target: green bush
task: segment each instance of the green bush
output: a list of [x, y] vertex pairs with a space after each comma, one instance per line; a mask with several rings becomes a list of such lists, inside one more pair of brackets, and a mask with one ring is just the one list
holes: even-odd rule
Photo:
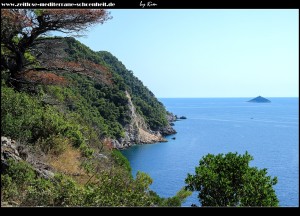
[[79, 206], [84, 205], [83, 201], [85, 198], [85, 194], [83, 188], [76, 183], [71, 179], [65, 176], [61, 175], [56, 175], [53, 180], [49, 180], [37, 177], [34, 172], [31, 166], [25, 162], [16, 162], [12, 160], [8, 160], [8, 168], [1, 175], [1, 196], [4, 201], [17, 201], [23, 206]]
[[78, 116], [74, 118], [68, 116], [51, 106], [42, 104], [37, 96], [30, 96], [29, 94], [22, 92], [17, 92], [10, 88], [3, 86], [1, 89], [1, 135], [15, 138], [26, 142], [40, 144], [42, 148], [46, 153], [52, 150], [56, 153], [62, 152], [65, 147], [66, 142], [65, 138], [69, 138], [75, 147], [78, 147], [85, 144], [83, 135], [76, 121], [80, 117]]
[[17, 162], [9, 160], [7, 169], [5, 169], [1, 175], [1, 193], [2, 201], [16, 201], [22, 206], [180, 206], [182, 201], [188, 196], [190, 192], [179, 191], [174, 197], [165, 199], [160, 197], [154, 192], [149, 189], [152, 180], [146, 173], [138, 172], [135, 179], [123, 168], [112, 167], [108, 170], [104, 170], [100, 171], [96, 170], [92, 171], [96, 179], [84, 185], [80, 185], [70, 178], [60, 174], [56, 175], [50, 180], [38, 177], [31, 166], [25, 162]]
[[54, 200], [54, 205], [57, 206], [79, 206], [84, 205], [83, 200], [84, 202], [84, 189], [78, 185], [75, 181], [69, 178], [62, 175], [56, 175], [54, 180], [54, 184], [56, 196]]
[[51, 153], [57, 155], [58, 155], [64, 152], [66, 148], [69, 143], [69, 140], [61, 135], [50, 135], [49, 137], [45, 139], [41, 139], [37, 141], [38, 145], [40, 146], [42, 151], [46, 153]]
[[34, 180], [36, 176], [30, 165], [25, 162], [18, 162], [18, 163], [12, 160], [7, 160], [7, 166], [9, 167], [4, 170], [2, 170], [1, 177], [1, 196], [3, 200], [10, 201], [19, 201], [21, 200], [25, 197], [28, 185], [30, 185]]
[[6, 200], [10, 201], [11, 200], [15, 200], [17, 199], [19, 194], [17, 185], [9, 175], [5, 174], [1, 174], [1, 196], [2, 200]]
[[21, 201], [21, 206], [55, 206], [56, 203], [54, 201], [57, 196], [57, 194], [55, 186], [51, 181], [45, 179], [39, 178], [38, 178], [33, 180], [26, 190], [27, 192], [25, 198]]
[[131, 168], [130, 164], [128, 160], [119, 150], [113, 149], [111, 155], [116, 164], [119, 164], [117, 165], [121, 166], [130, 173], [131, 172]]
[[27, 94], [14, 91], [12, 88], [5, 87], [1, 87], [1, 135], [6, 136], [14, 137], [16, 139], [30, 140], [32, 137], [33, 128], [36, 123], [40, 120], [42, 113], [40, 106], [37, 100], [31, 97]]
[[199, 191], [198, 197], [203, 207], [204, 206], [278, 206], [279, 202], [273, 187], [277, 182], [277, 177], [273, 178], [267, 175], [267, 169], [259, 169], [256, 167], [250, 167], [249, 164], [253, 157], [246, 152], [244, 155], [239, 155], [231, 152], [225, 155], [221, 154], [215, 155], [209, 154], [203, 157], [199, 162], [199, 166], [195, 168], [195, 175], [188, 174], [188, 176], [185, 181], [187, 185], [187, 189], [194, 191]]
[[12, 181], [18, 185], [18, 187], [22, 187], [30, 183], [36, 176], [33, 170], [29, 164], [25, 162], [21, 161], [20, 162], [16, 162], [12, 160], [8, 160], [8, 167], [9, 167], [5, 172], [12, 180]]
[[181, 204], [185, 201], [187, 197], [189, 197], [192, 193], [191, 191], [187, 190], [184, 188], [183, 188], [177, 192], [175, 196], [168, 198], [166, 198], [163, 200], [161, 205], [164, 206], [181, 206]]

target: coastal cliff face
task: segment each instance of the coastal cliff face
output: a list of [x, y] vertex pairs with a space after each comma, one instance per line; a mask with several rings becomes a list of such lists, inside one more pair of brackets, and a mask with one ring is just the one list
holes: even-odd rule
[[140, 114], [136, 112], [136, 108], [132, 102], [130, 94], [126, 91], [126, 95], [128, 99], [128, 103], [130, 115], [130, 123], [128, 124], [124, 127], [125, 131], [125, 136], [119, 140], [113, 140], [113, 144], [115, 148], [124, 148], [129, 147], [134, 144], [148, 144], [157, 142], [161, 142], [165, 141], [165, 140], [159, 131], [153, 132], [146, 123], [144, 119]]
[[[135, 144], [147, 144], [167, 141], [163, 136], [176, 133], [170, 124], [174, 120], [174, 115], [166, 111], [162, 103], [157, 100], [152, 92], [146, 88], [140, 80], [134, 76], [132, 71], [127, 70], [123, 64], [115, 57], [106, 51], [94, 52], [79, 42], [72, 38], [52, 38], [38, 41], [35, 47], [38, 58], [41, 68], [45, 68], [66, 79], [68, 84], [63, 87], [68, 88], [77, 93], [77, 99], [68, 96], [59, 106], [63, 105], [71, 111], [75, 111], [83, 115], [86, 113], [79, 109], [80, 106], [77, 102], [82, 100], [82, 106], [95, 110], [101, 122], [97, 124], [101, 139], [106, 139], [111, 147], [119, 149], [127, 148]], [[57, 92], [46, 92], [46, 103], [51, 103], [48, 101], [57, 101]], [[93, 117], [83, 116], [89, 121]]]
[[156, 131], [151, 130], [145, 121], [145, 119], [137, 112], [135, 107], [132, 102], [130, 94], [126, 91], [126, 95], [128, 99], [128, 104], [130, 112], [129, 117], [130, 115], [130, 123], [124, 126], [125, 133], [124, 137], [117, 139], [108, 139], [111, 144], [112, 148], [122, 149], [127, 148], [135, 144], [150, 144], [160, 142], [167, 142], [164, 136], [173, 134], [178, 133], [173, 129], [170, 123], [176, 120], [170, 112], [167, 117], [168, 119], [168, 125], [167, 125]]

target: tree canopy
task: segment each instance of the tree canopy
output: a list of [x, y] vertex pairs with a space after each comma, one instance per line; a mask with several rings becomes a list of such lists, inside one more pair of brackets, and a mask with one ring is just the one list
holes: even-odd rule
[[231, 152], [227, 154], [221, 154], [215, 155], [209, 154], [203, 157], [199, 162], [199, 166], [195, 168], [195, 175], [189, 174], [188, 175], [185, 181], [187, 185], [186, 188], [193, 191], [199, 191], [198, 197], [203, 207], [204, 206], [278, 206], [278, 201], [273, 187], [277, 182], [277, 177], [273, 178], [267, 175], [267, 169], [259, 169], [256, 167], [250, 167], [249, 162], [254, 158], [246, 152], [244, 155], [239, 155]]
[[[79, 9], [74, 10], [56, 9], [52, 10], [44, 9], [5, 9], [1, 11], [1, 69], [6, 70], [10, 74], [10, 78], [15, 82], [22, 80], [25, 70], [25, 66], [28, 66], [33, 63], [30, 53], [30, 49], [38, 37], [45, 34], [50, 31], [57, 31], [65, 33], [71, 33], [78, 34], [94, 24], [102, 24], [106, 21], [111, 18], [109, 14], [106, 10], [98, 9]], [[32, 67], [27, 68], [27, 70], [32, 69]]]

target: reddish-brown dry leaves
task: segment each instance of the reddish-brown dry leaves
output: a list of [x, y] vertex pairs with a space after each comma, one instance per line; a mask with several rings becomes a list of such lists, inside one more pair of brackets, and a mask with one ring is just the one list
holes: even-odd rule
[[30, 71], [28, 71], [24, 73], [24, 78], [30, 80], [31, 82], [43, 84], [48, 85], [54, 85], [52, 84], [59, 85], [66, 85], [67, 83], [68, 82], [64, 78], [53, 73], [49, 73], [49, 72], [29, 70]]
[[61, 72], [72, 72], [82, 74], [91, 78], [101, 83], [108, 85], [112, 85], [113, 83], [112, 74], [109, 69], [102, 65], [98, 64], [96, 64], [88, 60], [81, 60], [80, 62], [76, 62], [72, 61], [66, 62], [62, 60], [58, 59], [53, 59], [55, 60], [49, 60], [46, 65], [49, 69], [54, 70], [61, 70]]
[[111, 19], [110, 14], [106, 10], [100, 9], [41, 9], [37, 10], [29, 9], [2, 9], [1, 12], [1, 19], [3, 19], [12, 26], [19, 29], [20, 33], [27, 36], [33, 36], [35, 37], [41, 34], [52, 30], [59, 31], [67, 33], [77, 33], [84, 30], [88, 27], [95, 24], [102, 24], [107, 20]]
[[[42, 72], [39, 76], [35, 68], [25, 68], [26, 63], [24, 56], [26, 51], [31, 48], [36, 38], [50, 31], [58, 31], [66, 33], [73, 33], [78, 34], [94, 24], [102, 24], [109, 19], [111, 19], [109, 12], [102, 9], [22, 9], [3, 9], [1, 12], [1, 48], [5, 48], [10, 51], [9, 55], [3, 56], [1, 58], [1, 63], [3, 62], [2, 66], [10, 71], [12, 77], [16, 82], [18, 77], [27, 76], [26, 78], [32, 77], [34, 81], [47, 82], [62, 81], [53, 75], [55, 74]], [[63, 63], [63, 68], [72, 68], [78, 72], [82, 69], [74, 63]]]

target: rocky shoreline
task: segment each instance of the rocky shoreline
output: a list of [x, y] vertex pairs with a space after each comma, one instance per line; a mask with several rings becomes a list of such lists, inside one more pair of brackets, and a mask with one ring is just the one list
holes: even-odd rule
[[129, 114], [131, 118], [130, 123], [124, 126], [125, 133], [123, 138], [117, 139], [111, 139], [105, 140], [109, 142], [111, 147], [117, 149], [123, 149], [128, 148], [136, 144], [151, 144], [159, 142], [167, 142], [164, 136], [173, 134], [177, 133], [171, 125], [172, 122], [177, 120], [177, 116], [167, 111], [167, 116], [166, 116], [168, 123], [166, 126], [155, 131], [151, 130], [145, 120], [136, 110], [136, 108], [132, 101], [130, 94], [126, 91], [126, 95], [128, 100], [128, 104], [130, 112]]
[[[143, 118], [136, 113], [133, 105], [130, 101], [129, 103], [133, 111], [132, 116], [132, 121], [136, 123], [138, 124], [136, 124], [132, 124], [125, 127], [125, 137], [121, 139], [117, 140], [113, 139], [109, 140], [110, 144], [112, 147], [120, 150], [129, 148], [130, 147], [137, 144], [152, 144], [160, 142], [169, 142], [165, 139], [165, 135], [166, 136], [178, 133], [177, 132], [173, 127], [175, 125], [174, 122], [187, 119], [187, 117], [183, 116], [178, 117], [178, 116], [173, 114], [173, 113], [167, 111], [167, 115], [168, 125], [156, 131], [153, 131], [147, 127], [145, 123]], [[136, 120], [138, 120], [138, 123], [137, 122]]]
[[136, 113], [133, 105], [131, 102], [132, 110], [132, 123], [126, 126], [125, 129], [125, 137], [118, 140], [112, 139], [110, 141], [112, 147], [118, 149], [125, 149], [130, 147], [136, 144], [151, 144], [161, 142], [167, 142], [167, 141], [164, 136], [175, 134], [177, 133], [175, 129], [172, 126], [173, 122], [178, 120], [177, 116], [167, 111], [167, 115], [168, 125], [156, 131], [151, 130], [145, 123], [143, 118]]

